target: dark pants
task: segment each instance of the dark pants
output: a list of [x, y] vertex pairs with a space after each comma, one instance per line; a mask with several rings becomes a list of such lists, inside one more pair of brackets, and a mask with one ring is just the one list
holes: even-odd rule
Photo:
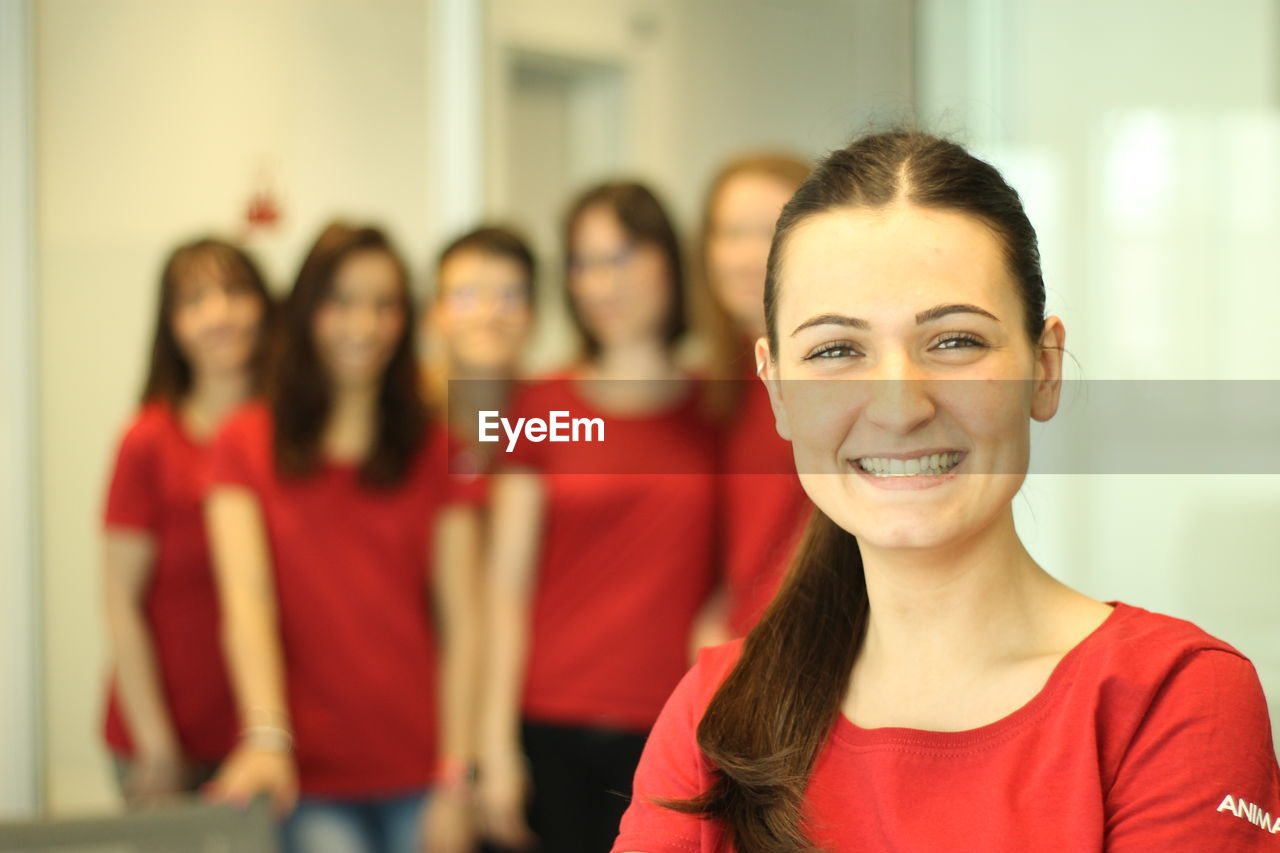
[[533, 790], [529, 810], [529, 824], [539, 839], [541, 853], [608, 853], [617, 837], [621, 817], [629, 804], [634, 774], [646, 739], [647, 733], [529, 722], [522, 725], [523, 747], [529, 762]]

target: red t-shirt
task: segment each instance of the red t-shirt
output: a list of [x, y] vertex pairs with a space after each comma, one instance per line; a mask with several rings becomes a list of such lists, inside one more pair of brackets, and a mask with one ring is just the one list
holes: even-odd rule
[[262, 507], [278, 601], [279, 630], [285, 662], [287, 699], [293, 723], [301, 789], [305, 794], [352, 797], [381, 795], [424, 787], [432, 783], [437, 751], [437, 648], [430, 608], [429, 559], [434, 518], [448, 491], [444, 443], [434, 429], [403, 483], [385, 491], [361, 485], [357, 467], [324, 463], [314, 475], [299, 479], [281, 476], [274, 465], [272, 417], [264, 405], [253, 405], [229, 419], [215, 443], [213, 457], [214, 484], [246, 487], [254, 492]]
[[522, 708], [525, 717], [537, 721], [647, 732], [687, 667], [691, 625], [715, 582], [715, 432], [702, 413], [695, 387], [663, 412], [640, 416], [618, 416], [597, 411], [576, 389], [573, 379], [562, 376], [524, 387], [511, 407], [515, 417], [547, 417], [552, 410], [604, 421], [604, 442], [520, 442], [510, 454], [501, 448], [497, 465], [532, 468], [542, 475], [547, 497], [544, 532], [536, 571]]
[[730, 420], [721, 449], [724, 475], [721, 479], [725, 570], [729, 628], [736, 637], [749, 632], [774, 596], [813, 508], [796, 474], [791, 444], [777, 434], [767, 391], [757, 378], [738, 380], [739, 408]]
[[[208, 447], [190, 438], [175, 412], [166, 402], [146, 404], [131, 423], [120, 445], [104, 509], [104, 527], [144, 531], [152, 536], [156, 551], [143, 603], [166, 705], [185, 756], [215, 763], [226, 756], [238, 738], [235, 705], [219, 641], [219, 606], [203, 521], [202, 501], [208, 481]], [[135, 750], [113, 682], [109, 689], [104, 726], [104, 739], [115, 752], [131, 756]]]
[[[1060, 661], [1043, 688], [1029, 703], [998, 722], [969, 731], [947, 733], [898, 728], [862, 729], [839, 715], [816, 763], [804, 801], [810, 837], [819, 848], [862, 853], [936, 851], [1107, 853], [1230, 853], [1279, 850], [1280, 781], [1264, 696], [1252, 664], [1237, 651], [1186, 622], [1118, 603], [1111, 617]], [[741, 640], [705, 652], [669, 701], [651, 735], [636, 776], [636, 795], [622, 822], [614, 852], [675, 853], [722, 850], [719, 825], [658, 807], [648, 797], [689, 798], [710, 786], [709, 765], [696, 746], [696, 726], [715, 690], [739, 657]]]

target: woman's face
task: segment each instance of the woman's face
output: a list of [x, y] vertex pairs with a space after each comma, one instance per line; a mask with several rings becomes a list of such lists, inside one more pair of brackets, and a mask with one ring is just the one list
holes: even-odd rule
[[572, 229], [569, 265], [569, 291], [583, 322], [604, 348], [643, 341], [660, 335], [672, 296], [671, 271], [662, 251], [652, 244], [633, 242], [610, 208], [600, 205], [588, 208], [580, 214]]
[[1055, 350], [1032, 346], [1025, 333], [1023, 307], [996, 236], [980, 220], [958, 213], [898, 204], [879, 210], [845, 208], [818, 214], [800, 223], [788, 237], [782, 261], [777, 319], [778, 350], [770, 362], [767, 340], [757, 343], [757, 362], [763, 361], [780, 433], [790, 439], [802, 484], [816, 505], [864, 544], [884, 548], [929, 548], [945, 546], [975, 535], [1011, 509], [1011, 501], [1025, 478], [1029, 457], [1029, 418], [1046, 421], [1057, 409], [1064, 329], [1057, 317], [1048, 318], [1040, 343]]
[[513, 372], [531, 326], [531, 311], [528, 299], [529, 284], [524, 267], [512, 259], [474, 250], [463, 250], [451, 254], [440, 267], [438, 282], [439, 293], [430, 317], [430, 331], [445, 346], [450, 363], [463, 369], [508, 374]]
[[730, 177], [713, 199], [707, 243], [707, 257], [709, 281], [715, 297], [741, 330], [754, 338], [764, 333], [764, 320], [762, 304], [767, 260], [776, 220], [795, 188], [770, 175], [747, 172]]
[[262, 297], [250, 284], [232, 275], [223, 265], [205, 257], [193, 261], [176, 282], [171, 316], [172, 330], [178, 346], [196, 374], [207, 373], [224, 374], [247, 370], [259, 342], [265, 307]]
[[379, 250], [361, 250], [348, 255], [337, 268], [330, 291], [316, 312], [313, 322], [313, 333], [317, 353], [329, 376], [339, 387], [365, 387], [378, 383], [404, 333], [406, 320], [403, 300], [404, 283], [397, 265], [387, 253]]

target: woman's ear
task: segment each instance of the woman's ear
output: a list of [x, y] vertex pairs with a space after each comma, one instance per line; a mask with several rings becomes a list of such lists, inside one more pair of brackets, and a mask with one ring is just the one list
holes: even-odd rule
[[791, 441], [791, 433], [785, 406], [781, 396], [781, 380], [778, 375], [777, 366], [771, 355], [767, 338], [762, 337], [757, 340], [755, 347], [755, 357], [757, 369], [757, 375], [765, 385], [769, 395], [771, 406], [775, 419], [775, 429], [781, 438]]
[[1046, 319], [1036, 354], [1035, 374], [1031, 410], [1031, 416], [1038, 421], [1047, 421], [1053, 417], [1059, 406], [1062, 379], [1063, 349], [1065, 341], [1065, 328], [1060, 318], [1055, 315]]

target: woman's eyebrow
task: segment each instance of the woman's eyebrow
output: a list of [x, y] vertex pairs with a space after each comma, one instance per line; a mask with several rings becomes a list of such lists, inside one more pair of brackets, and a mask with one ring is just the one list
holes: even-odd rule
[[[998, 323], [999, 317], [973, 304], [945, 304], [936, 306], [916, 314], [915, 318], [917, 325], [936, 320], [953, 313], [972, 313], [984, 316]], [[821, 325], [835, 325], [866, 330], [870, 328], [870, 323], [865, 319], [834, 313], [824, 313], [810, 318], [795, 328], [791, 334], [792, 336], [809, 327]]]
[[810, 318], [795, 328], [791, 334], [792, 336], [809, 327], [820, 325], [836, 325], [861, 329], [870, 329], [870, 324], [864, 319], [833, 313], [825, 313]]
[[915, 318], [917, 325], [932, 321], [953, 313], [974, 313], [988, 318], [999, 323], [999, 318], [984, 309], [972, 304], [946, 304], [933, 307], [917, 314]]

